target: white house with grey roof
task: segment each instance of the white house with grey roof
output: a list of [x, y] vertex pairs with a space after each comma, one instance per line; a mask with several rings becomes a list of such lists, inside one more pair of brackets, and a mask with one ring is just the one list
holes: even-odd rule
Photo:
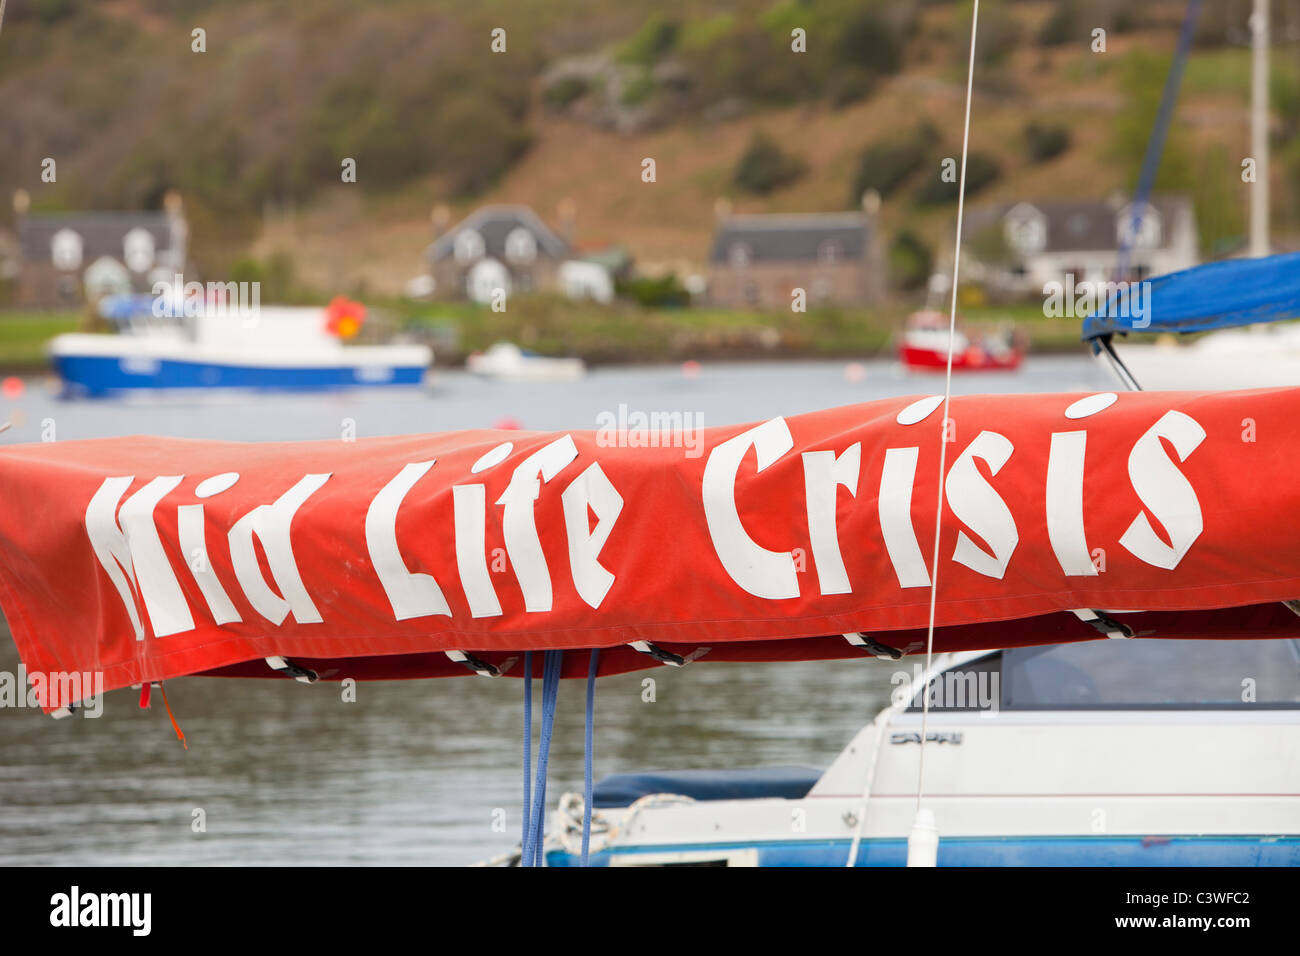
[[104, 295], [148, 292], [159, 279], [171, 281], [176, 273], [183, 273], [187, 262], [188, 228], [178, 197], [171, 195], [164, 211], [91, 212], [27, 214], [25, 203], [15, 202], [18, 241], [17, 300], [20, 306], [42, 308], [66, 308]]
[[709, 257], [708, 301], [720, 306], [771, 309], [790, 309], [800, 289], [807, 305], [861, 305], [875, 301], [882, 292], [883, 279], [875, 217], [866, 211], [837, 213], [734, 215], [722, 208]]
[[1115, 281], [1121, 244], [1128, 243], [1128, 279], [1141, 279], [1192, 267], [1200, 262], [1195, 210], [1187, 196], [1155, 196], [1142, 208], [1134, 229], [1134, 204], [1124, 200], [1027, 200], [972, 210], [964, 231], [965, 246], [974, 260], [974, 274], [996, 289], [1012, 293], [1036, 294], [1049, 282], [1064, 282], [1067, 275], [1073, 275], [1075, 283]]
[[572, 254], [569, 238], [547, 226], [529, 207], [521, 205], [490, 205], [479, 208], [460, 222], [440, 232], [438, 222], [443, 210], [435, 211], [435, 240], [426, 250], [426, 262], [435, 281], [435, 294], [442, 298], [463, 299], [490, 304], [495, 294], [502, 291], [507, 298], [517, 292], [546, 291], [564, 292], [575, 282], [561, 270]]

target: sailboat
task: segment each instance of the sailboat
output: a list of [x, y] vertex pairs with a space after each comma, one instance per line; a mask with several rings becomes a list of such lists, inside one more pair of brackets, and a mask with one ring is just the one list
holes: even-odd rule
[[[935, 652], [959, 655], [935, 666], [989, 670], [991, 659], [970, 652], [1086, 642], [1164, 644], [1176, 684], [1198, 667], [1185, 642], [1213, 638], [1267, 679], [1300, 632], [1300, 619], [1285, 603], [1300, 594], [1300, 553], [1273, 529], [1300, 521], [1300, 499], [1290, 478], [1300, 448], [1300, 389], [1235, 392], [959, 396], [951, 399], [952, 465], [940, 472], [940, 396], [909, 396], [704, 431], [700, 458], [669, 447], [610, 447], [597, 432], [472, 431], [339, 442], [243, 443], [132, 437], [0, 447], [0, 599], [37, 701], [50, 714], [69, 714], [91, 697], [191, 676], [330, 682], [472, 675], [543, 680], [543, 714], [551, 713], [563, 678], [587, 679], [644, 668], [709, 666], [722, 661], [846, 660], [845, 667], [924, 651], [931, 600], [929, 552], [943, 473]], [[1149, 749], [1105, 811], [1116, 839], [1219, 837], [1267, 862], [1291, 851], [1300, 810], [1292, 760], [1275, 759], [1295, 715], [1287, 688], [1261, 691], [1260, 707], [1179, 715], [1161, 701], [1139, 737]], [[935, 801], [956, 840], [977, 816], [948, 815], [949, 799], [987, 799], [944, 784], [944, 765], [1003, 781], [1003, 796], [1030, 799], [1035, 770], [1080, 752], [1080, 738], [1033, 737], [1024, 725], [1068, 719], [1017, 711], [1017, 696], [994, 719], [964, 729], [955, 713], [930, 722]], [[916, 718], [903, 706], [875, 724], [887, 753], [872, 783], [858, 743], [807, 792], [838, 794], [828, 810], [901, 792]], [[1196, 738], [1217, 760], [1255, 755], [1262, 767], [1200, 802], [1176, 794], [1211, 784], [1191, 770], [1180, 785], [1162, 778], [1157, 751]], [[1053, 813], [1074, 813], [1069, 829], [1042, 816], [1017, 834], [1030, 843], [1047, 832], [1067, 842], [1087, 836], [1101, 776], [1086, 790], [1056, 794]], [[897, 862], [896, 814], [875, 815], [884, 798], [858, 814], [862, 862]], [[528, 859], [564, 862], [566, 852], [534, 831]], [[1112, 736], [1126, 725], [1101, 709], [1083, 716]], [[836, 850], [820, 860], [844, 863], [853, 835], [841, 822]], [[990, 839], [1011, 819], [1002, 811], [979, 824]], [[1183, 860], [1225, 859], [1211, 841]], [[1143, 801], [1164, 801], [1160, 827], [1152, 811], [1128, 816]], [[1002, 658], [1003, 678], [1017, 695], [1015, 658]], [[1241, 421], [1256, 421], [1258, 441], [1242, 445]], [[504, 574], [488, 567], [497, 548], [510, 557]], [[1266, 640], [1277, 649], [1262, 658], [1252, 642]]]
[[[1144, 293], [1119, 291], [1083, 323], [1082, 337], [1100, 359], [1106, 361], [1125, 386], [1155, 389], [1230, 389], [1300, 385], [1300, 325], [1285, 320], [1300, 318], [1300, 253], [1214, 262], [1147, 281]], [[1124, 339], [1153, 334], [1164, 339], [1154, 344], [1115, 344], [1117, 336]], [[1191, 344], [1178, 344], [1176, 337], [1199, 335]]]
[[[1250, 26], [1252, 41], [1250, 223], [1247, 257], [1208, 264], [1139, 283], [1123, 283], [1083, 325], [1083, 338], [1095, 356], [1107, 363], [1124, 387], [1132, 389], [1246, 388], [1300, 384], [1300, 328], [1280, 322], [1300, 317], [1300, 254], [1272, 255], [1269, 226], [1270, 201], [1269, 146], [1269, 62], [1270, 24], [1268, 0], [1255, 0]], [[1130, 235], [1134, 235], [1154, 179], [1201, 1], [1192, 0], [1185, 18], [1179, 49], [1168, 76], [1159, 115], [1143, 163]], [[1144, 333], [1160, 334], [1155, 344], [1115, 346], [1115, 338]], [[1179, 335], [1207, 333], [1188, 346], [1178, 344]], [[1121, 249], [1119, 273], [1125, 273], [1128, 247]]]

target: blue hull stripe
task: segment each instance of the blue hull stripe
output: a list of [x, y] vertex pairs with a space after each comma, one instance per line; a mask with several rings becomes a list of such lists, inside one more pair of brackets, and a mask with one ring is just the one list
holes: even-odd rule
[[[937, 865], [954, 867], [975, 866], [1300, 866], [1300, 836], [1172, 837], [1154, 838], [1128, 837], [1001, 837], [941, 838]], [[843, 867], [847, 862], [850, 840], [826, 841], [782, 841], [758, 844], [706, 844], [632, 847], [616, 851], [619, 858], [676, 853], [717, 853], [720, 859], [730, 852], [757, 849], [759, 866]], [[857, 866], [904, 866], [906, 862], [906, 839], [864, 840], [860, 845]], [[549, 866], [577, 866], [577, 858], [559, 850], [546, 855]], [[591, 854], [591, 866], [609, 866], [610, 851]]]
[[200, 363], [165, 359], [132, 364], [113, 357], [59, 356], [52, 359], [55, 369], [63, 380], [67, 391], [72, 395], [91, 396], [143, 389], [192, 389], [233, 388], [302, 391], [363, 387], [418, 386], [423, 382], [424, 366], [386, 366], [344, 365], [321, 367], [274, 367]]

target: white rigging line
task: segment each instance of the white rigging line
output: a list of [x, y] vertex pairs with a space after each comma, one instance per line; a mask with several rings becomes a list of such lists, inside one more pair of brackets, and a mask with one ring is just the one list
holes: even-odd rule
[[926, 682], [922, 689], [923, 703], [917, 785], [917, 810], [920, 811], [924, 790], [925, 755], [930, 693], [928, 685], [932, 664], [937, 592], [941, 526], [944, 497], [944, 479], [954, 345], [960, 257], [964, 211], [965, 189], [979, 4], [979, 0], [974, 0], [969, 55], [958, 202], [957, 221], [952, 280], [949, 335], [941, 434], [935, 531], [931, 570], [931, 583], [925, 666]]
[[[950, 325], [941, 432], [940, 459], [934, 545], [931, 568], [931, 584], [925, 672], [928, 684], [923, 689], [923, 703], [917, 789], [917, 809], [919, 814], [924, 791], [924, 764], [929, 705], [928, 678], [932, 666], [937, 587], [940, 531], [944, 493], [943, 478], [946, 463], [947, 425], [950, 400], [960, 253], [964, 213], [964, 203], [974, 65], [979, 7], [979, 0], [974, 0], [972, 20], [965, 107], [956, 236], [951, 292]], [[846, 866], [855, 867], [865, 827], [865, 818], [876, 769], [881, 756], [881, 745], [886, 732], [885, 721], [879, 721], [875, 752], [870, 758], [861, 804], [854, 823], [855, 829]]]

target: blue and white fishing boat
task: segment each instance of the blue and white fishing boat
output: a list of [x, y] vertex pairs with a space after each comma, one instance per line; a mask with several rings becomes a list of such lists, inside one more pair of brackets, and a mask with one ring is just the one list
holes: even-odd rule
[[[1097, 641], [946, 655], [854, 737], [829, 767], [678, 771], [617, 774], [595, 784], [591, 828], [591, 865], [621, 866], [903, 866], [915, 809], [924, 687], [931, 696], [927, 731], [925, 803], [939, 822], [937, 863], [941, 866], [1184, 866], [1300, 865], [1300, 763], [1293, 755], [1300, 724], [1300, 640], [1217, 641], [1169, 639]], [[544, 850], [548, 866], [579, 865], [583, 796], [571, 792], [560, 799]]]
[[330, 309], [303, 307], [264, 307], [246, 311], [219, 309], [156, 309], [156, 299], [146, 296], [107, 300], [100, 311], [116, 326], [117, 334], [68, 333], [57, 336], [49, 343], [50, 360], [68, 395], [84, 398], [142, 391], [247, 390], [305, 391], [421, 385], [433, 359], [432, 350], [423, 344], [353, 345], [344, 341], [361, 320], [344, 316], [342, 326]]

